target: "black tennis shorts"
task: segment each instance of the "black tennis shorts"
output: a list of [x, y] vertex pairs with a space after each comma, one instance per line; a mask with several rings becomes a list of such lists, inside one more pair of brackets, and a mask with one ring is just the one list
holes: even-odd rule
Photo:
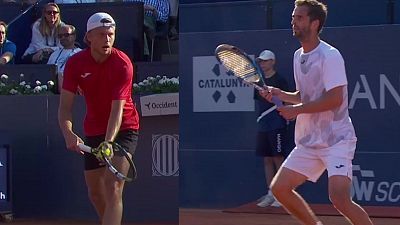
[[[138, 141], [138, 132], [134, 130], [130, 129], [126, 130], [119, 131], [114, 141], [120, 145], [133, 155], [136, 149]], [[102, 162], [97, 159], [94, 155], [89, 153], [85, 153], [84, 156], [84, 169], [87, 170], [91, 170], [103, 167], [106, 165]], [[85, 144], [93, 148], [95, 148], [99, 146], [99, 144], [105, 140], [105, 135], [100, 135], [96, 136], [87, 136], [85, 139]]]
[[264, 157], [285, 156], [286, 134], [286, 128], [282, 128], [284, 129], [279, 129], [271, 131], [265, 132], [259, 132], [257, 133], [256, 154], [257, 156]]

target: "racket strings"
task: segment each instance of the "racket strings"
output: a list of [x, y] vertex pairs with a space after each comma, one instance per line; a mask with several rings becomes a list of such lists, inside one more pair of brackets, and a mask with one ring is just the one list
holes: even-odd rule
[[227, 50], [222, 50], [224, 51], [218, 52], [218, 56], [223, 64], [227, 69], [231, 71], [237, 76], [249, 82], [257, 82], [259, 81], [259, 77], [256, 69], [248, 59], [244, 56], [238, 54], [234, 52]]

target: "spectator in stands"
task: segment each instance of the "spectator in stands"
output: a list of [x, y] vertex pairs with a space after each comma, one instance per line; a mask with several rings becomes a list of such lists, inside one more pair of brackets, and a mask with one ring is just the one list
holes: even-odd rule
[[6, 36], [7, 32], [7, 25], [5, 22], [1, 21], [0, 22], [0, 65], [9, 64], [13, 64], [14, 62], [14, 57], [16, 53], [16, 45], [12, 42], [8, 40], [7, 40]]
[[60, 42], [63, 47], [56, 50], [51, 54], [47, 64], [53, 64], [57, 65], [57, 70], [58, 84], [59, 90], [61, 90], [63, 79], [63, 74], [65, 65], [67, 61], [71, 56], [80, 51], [81, 51], [81, 48], [80, 48], [75, 45], [76, 37], [76, 30], [74, 26], [64, 24], [59, 28], [58, 33], [58, 37], [60, 40]]
[[123, 0], [126, 2], [143, 2], [144, 4], [144, 31], [145, 35], [144, 42], [144, 54], [145, 56], [149, 56], [150, 54], [147, 37], [149, 36], [151, 37], [155, 35], [158, 26], [162, 24], [166, 24], [168, 22], [170, 10], [169, 4], [169, 0]]
[[35, 4], [38, 0], [21, 0], [21, 3], [24, 4], [31, 5]]
[[169, 0], [123, 0], [126, 2], [143, 2], [144, 4], [144, 9], [145, 13], [144, 20], [144, 24], [151, 29], [155, 30], [156, 28], [156, 22], [167, 23], [169, 18], [170, 10]]
[[61, 20], [60, 11], [59, 6], [55, 3], [47, 3], [43, 8], [41, 18], [36, 21], [33, 25], [32, 30], [32, 37], [31, 42], [29, 46], [26, 50], [22, 57], [23, 63], [31, 63], [46, 64], [51, 54], [57, 49], [62, 47], [62, 46], [58, 37], [58, 31], [59, 27], [63, 24]]
[[15, 0], [2, 0], [0, 3], [17, 3], [17, 1]]
[[97, 1], [95, 0], [55, 0], [54, 2], [58, 4], [69, 4], [84, 3], [94, 3]]
[[177, 39], [178, 37], [178, 32], [176, 27], [178, 24], [178, 16], [179, 0], [169, 0], [170, 7], [169, 22], [169, 35], [172, 40]]

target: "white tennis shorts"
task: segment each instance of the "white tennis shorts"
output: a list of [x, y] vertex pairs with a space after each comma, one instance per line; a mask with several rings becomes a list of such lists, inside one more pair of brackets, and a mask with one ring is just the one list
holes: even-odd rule
[[307, 177], [309, 181], [316, 182], [327, 168], [328, 173], [328, 177], [335, 175], [339, 175], [346, 176], [352, 179], [352, 159], [353, 159], [356, 147], [356, 140], [344, 140], [328, 148], [322, 149], [309, 149], [303, 148], [296, 146], [287, 158], [282, 165], [284, 167], [299, 173]]

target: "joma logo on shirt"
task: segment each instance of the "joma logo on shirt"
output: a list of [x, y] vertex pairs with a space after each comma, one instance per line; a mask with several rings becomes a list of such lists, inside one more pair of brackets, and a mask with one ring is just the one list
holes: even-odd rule
[[80, 76], [83, 78], [85, 78], [89, 76], [90, 75], [92, 74], [90, 73], [85, 73]]

